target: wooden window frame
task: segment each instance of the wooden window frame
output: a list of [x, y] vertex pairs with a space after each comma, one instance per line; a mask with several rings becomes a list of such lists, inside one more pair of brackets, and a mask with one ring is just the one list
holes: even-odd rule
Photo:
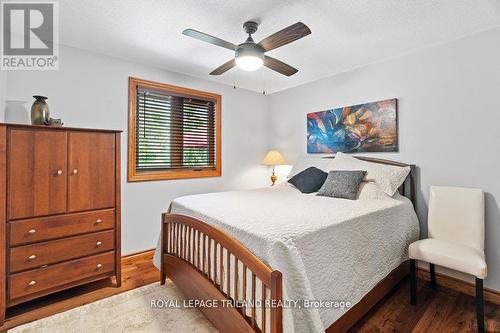
[[[133, 77], [129, 77], [129, 109], [128, 132], [128, 181], [132, 182], [162, 180], [183, 179], [194, 178], [217, 177], [222, 175], [221, 161], [221, 95], [203, 91], [161, 83], [141, 79]], [[136, 140], [137, 94], [136, 94], [138, 86], [161, 90], [166, 90], [170, 92], [186, 95], [201, 99], [206, 98], [215, 100], [215, 125], [215, 169], [208, 170], [204, 169], [200, 170], [187, 169], [152, 171], [142, 171], [138, 172], [136, 168]]]

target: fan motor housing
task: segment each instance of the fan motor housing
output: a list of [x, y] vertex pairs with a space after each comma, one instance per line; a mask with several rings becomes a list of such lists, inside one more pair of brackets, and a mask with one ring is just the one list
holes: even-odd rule
[[258, 28], [258, 23], [254, 21], [248, 21], [243, 24], [243, 28], [246, 33], [250, 35], [256, 32]]

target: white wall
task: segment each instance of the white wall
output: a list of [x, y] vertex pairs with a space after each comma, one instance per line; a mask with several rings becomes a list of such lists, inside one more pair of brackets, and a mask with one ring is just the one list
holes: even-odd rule
[[5, 102], [7, 82], [7, 72], [3, 70], [0, 70], [0, 122], [4, 122], [5, 108]]
[[[306, 113], [342, 106], [395, 97], [399, 98], [400, 153], [380, 154], [393, 159], [417, 164], [419, 168], [418, 211], [424, 235], [429, 187], [434, 184], [481, 187], [486, 191], [486, 250], [489, 267], [487, 286], [500, 291], [500, 215], [498, 201], [500, 197], [500, 179], [497, 175], [500, 162], [498, 128], [500, 121], [498, 94], [500, 87], [500, 29], [496, 29], [422, 51], [368, 66], [267, 96], [150, 67], [61, 46], [61, 66], [59, 71], [17, 71], [8, 73], [8, 85], [0, 77], [0, 99], [5, 88], [7, 97], [6, 122], [27, 122], [33, 94], [47, 95], [53, 117], [61, 117], [68, 126], [124, 129], [122, 150], [123, 186], [123, 253], [129, 253], [154, 247], [158, 233], [160, 213], [166, 209], [173, 198], [183, 195], [237, 188], [257, 187], [267, 184], [269, 173], [258, 164], [268, 148], [279, 148], [292, 163], [298, 156], [306, 153]], [[137, 77], [215, 92], [223, 95], [223, 176], [219, 178], [133, 183], [126, 183], [127, 99], [127, 79], [130, 75]]]
[[489, 273], [486, 285], [500, 291], [500, 214], [499, 210], [500, 192], [500, 134], [500, 29], [496, 29], [401, 57], [371, 65], [270, 95], [269, 100], [270, 123], [269, 140], [270, 147], [280, 149], [287, 158], [293, 161], [299, 155], [306, 154], [306, 113], [395, 97], [399, 99], [400, 153], [374, 155], [417, 164], [419, 169], [418, 211], [425, 235], [427, 201], [430, 185], [451, 185], [483, 188], [486, 193], [486, 251]]
[[[60, 47], [60, 71], [13, 71], [8, 73], [6, 122], [29, 123], [29, 111], [35, 94], [47, 96], [52, 118], [62, 118], [66, 126], [119, 129], [123, 130], [122, 141], [122, 243], [124, 254], [144, 250], [155, 246], [159, 233], [161, 212], [166, 211], [171, 200], [182, 195], [242, 188], [259, 187], [267, 183], [269, 175], [267, 169], [259, 165], [266, 152], [267, 143], [266, 118], [266, 101], [264, 95], [186, 76], [83, 51], [66, 47]], [[127, 148], [128, 80], [129, 76], [178, 85], [222, 94], [222, 177], [199, 179], [126, 183]]]

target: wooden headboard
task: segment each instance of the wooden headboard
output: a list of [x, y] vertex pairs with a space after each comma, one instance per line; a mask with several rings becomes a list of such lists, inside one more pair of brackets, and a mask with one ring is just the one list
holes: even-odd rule
[[[400, 185], [399, 191], [402, 195], [408, 198], [412, 202], [415, 209], [416, 209], [416, 164], [408, 164], [400, 162], [383, 159], [369, 157], [357, 156], [352, 156], [360, 160], [375, 163], [403, 167], [410, 167], [410, 172], [409, 174], [401, 186]], [[334, 158], [334, 156], [330, 157], [325, 158]]]

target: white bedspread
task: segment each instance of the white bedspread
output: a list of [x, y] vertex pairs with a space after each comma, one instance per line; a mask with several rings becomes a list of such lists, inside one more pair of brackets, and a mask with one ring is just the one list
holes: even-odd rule
[[[221, 228], [237, 239], [270, 267], [284, 274], [284, 299], [303, 300], [346, 301], [354, 305], [381, 280], [407, 258], [408, 245], [418, 239], [419, 231], [418, 221], [411, 202], [397, 193], [395, 197], [382, 200], [348, 200], [302, 194], [297, 190], [285, 184], [274, 188], [245, 191], [222, 192], [182, 197], [172, 201], [171, 213], [190, 215]], [[284, 332], [293, 333], [322, 332], [349, 309], [330, 308], [284, 309]], [[159, 266], [159, 247], [155, 256], [155, 264]]]

